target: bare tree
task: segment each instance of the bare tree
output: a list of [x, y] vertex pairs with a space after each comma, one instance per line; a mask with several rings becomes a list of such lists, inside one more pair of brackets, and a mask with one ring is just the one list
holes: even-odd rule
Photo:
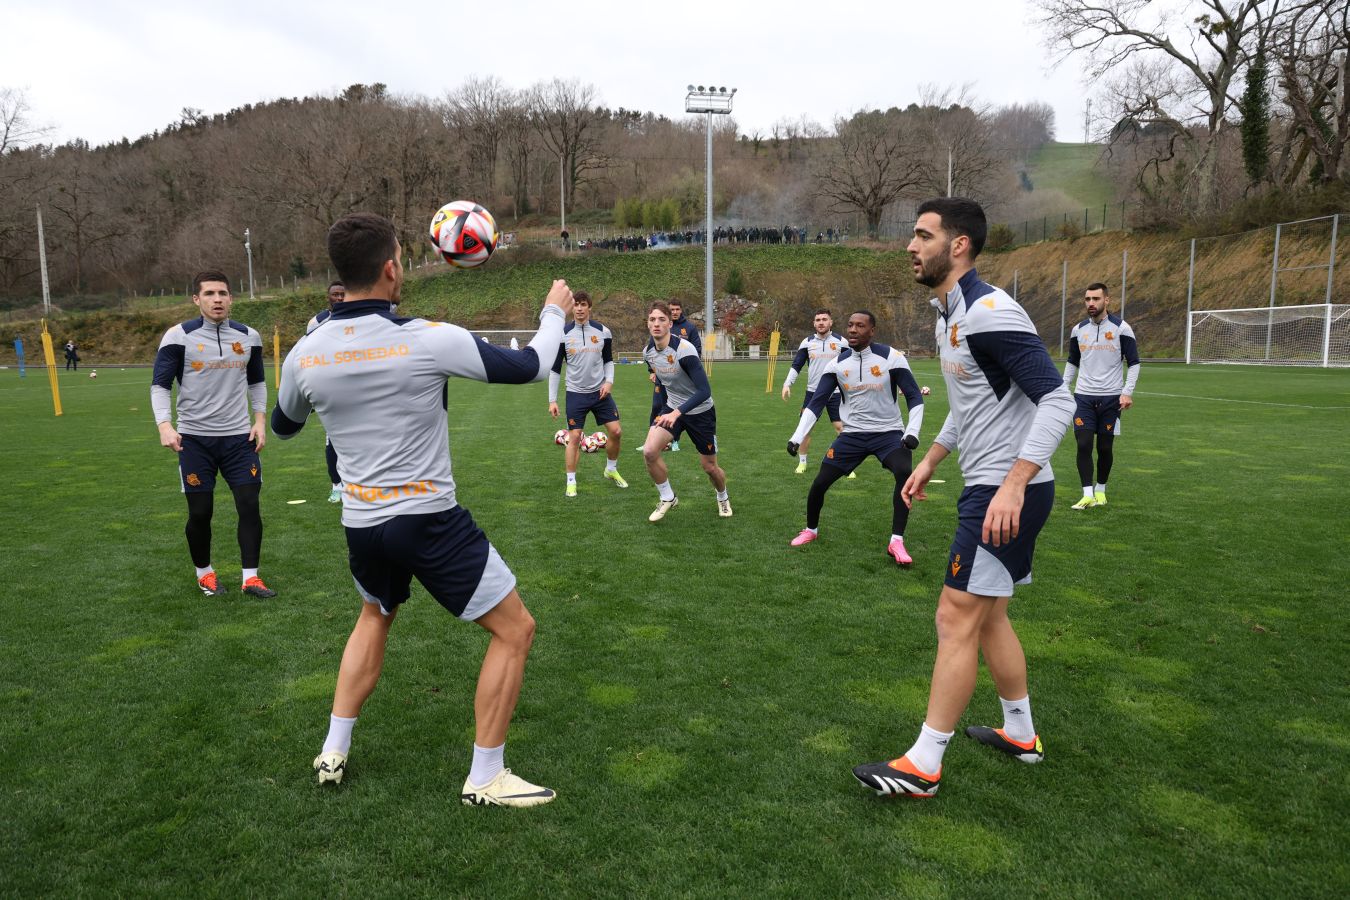
[[27, 99], [26, 92], [16, 88], [5, 87], [0, 89], [0, 154], [38, 142], [52, 130], [50, 126], [37, 125], [32, 119], [32, 110]]
[[1181, 10], [1164, 10], [1149, 0], [1036, 0], [1049, 44], [1059, 52], [1061, 61], [1071, 56], [1084, 56], [1086, 73], [1095, 80], [1112, 73], [1117, 75], [1110, 89], [1117, 120], [1129, 120], [1144, 125], [1164, 125], [1174, 133], [1173, 150], [1179, 141], [1190, 149], [1190, 175], [1196, 186], [1197, 211], [1205, 215], [1217, 209], [1219, 141], [1228, 124], [1228, 112], [1237, 103], [1233, 80], [1247, 61], [1251, 46], [1269, 27], [1269, 15], [1279, 7], [1279, 0], [1199, 0], [1204, 13], [1179, 22]]
[[1350, 140], [1350, 104], [1347, 100], [1347, 84], [1350, 80], [1350, 5], [1305, 1], [1288, 6], [1276, 17], [1272, 42], [1273, 52], [1278, 61], [1279, 82], [1292, 119], [1291, 138], [1301, 143], [1296, 162], [1286, 167], [1286, 182], [1293, 182], [1300, 174], [1309, 155], [1316, 159], [1320, 180], [1331, 181], [1345, 174], [1350, 157], [1346, 147]]
[[445, 123], [465, 136], [469, 160], [470, 184], [484, 203], [492, 203], [495, 193], [497, 162], [506, 124], [505, 119], [507, 112], [515, 102], [515, 92], [506, 87], [495, 75], [481, 78], [473, 77], [454, 90], [447, 92], [444, 109]]
[[888, 205], [920, 185], [924, 172], [921, 150], [899, 111], [863, 110], [846, 119], [837, 119], [835, 144], [819, 163], [815, 171], [816, 193], [832, 203], [832, 210], [838, 213], [860, 212], [866, 220], [869, 235], [875, 237], [883, 214]]
[[537, 84], [529, 92], [530, 121], [545, 148], [562, 161], [565, 199], [569, 207], [573, 204], [577, 186], [589, 180], [608, 166], [609, 160], [598, 153], [601, 126], [604, 119], [595, 105], [596, 95], [594, 85], [556, 78], [549, 82]]

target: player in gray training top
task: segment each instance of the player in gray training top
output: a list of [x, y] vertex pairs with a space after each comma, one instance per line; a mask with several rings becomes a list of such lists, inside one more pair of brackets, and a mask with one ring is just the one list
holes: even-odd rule
[[939, 787], [944, 751], [973, 694], [982, 653], [1005, 711], [1003, 728], [969, 727], [966, 735], [1026, 763], [1043, 759], [1043, 745], [1032, 724], [1024, 653], [1006, 613], [1015, 585], [1030, 582], [1035, 539], [1049, 516], [1055, 488], [1049, 462], [1072, 417], [1073, 402], [1026, 312], [1003, 291], [980, 280], [973, 265], [988, 232], [980, 205], [964, 198], [944, 198], [921, 203], [909, 248], [916, 280], [936, 290], [936, 337], [951, 412], [931, 448], [901, 490], [906, 502], [926, 498], [925, 488], [940, 461], [957, 449], [965, 487], [958, 501], [958, 522], [936, 615], [938, 645], [925, 720], [915, 744], [898, 759], [856, 766], [855, 778], [878, 793], [932, 797]]
[[[1076, 509], [1107, 505], [1106, 486], [1113, 462], [1113, 443], [1118, 433], [1120, 412], [1131, 407], [1140, 367], [1137, 344], [1132, 328], [1118, 316], [1108, 312], [1110, 297], [1105, 284], [1097, 282], [1085, 290], [1084, 302], [1088, 317], [1073, 327], [1070, 336], [1070, 353], [1063, 377], [1065, 386], [1072, 386], [1075, 373], [1077, 378], [1074, 426], [1077, 448], [1077, 464], [1083, 495], [1071, 508]], [[1094, 486], [1092, 451], [1094, 434], [1097, 446], [1096, 482]], [[1128, 370], [1122, 376], [1122, 362]]]
[[[211, 562], [211, 529], [215, 481], [218, 470], [232, 490], [238, 517], [237, 535], [241, 553], [243, 593], [262, 598], [275, 596], [258, 575], [262, 537], [259, 497], [262, 481], [259, 453], [266, 442], [266, 390], [260, 334], [254, 329], [229, 319], [232, 298], [227, 277], [218, 271], [206, 271], [194, 276], [192, 299], [203, 315], [172, 327], [165, 333], [156, 355], [151, 392], [151, 402], [163, 446], [176, 451], [188, 512], [186, 535], [200, 590], [210, 597], [225, 593]], [[177, 427], [172, 423], [172, 382], [178, 381]], [[249, 406], [254, 418], [250, 427]]]
[[732, 510], [726, 488], [726, 477], [717, 460], [716, 417], [710, 386], [698, 355], [691, 342], [672, 335], [670, 309], [665, 302], [657, 301], [650, 304], [647, 321], [650, 338], [644, 350], [644, 359], [665, 392], [666, 401], [649, 430], [643, 449], [646, 465], [659, 494], [659, 503], [649, 517], [650, 522], [660, 521], [679, 502], [668, 479], [668, 471], [661, 455], [663, 448], [686, 432], [696, 446], [701, 463], [716, 491], [719, 517], [731, 517]]
[[[843, 430], [827, 452], [808, 495], [806, 526], [791, 542], [791, 546], [801, 546], [816, 540], [825, 495], [831, 485], [873, 455], [894, 477], [892, 530], [886, 550], [898, 565], [907, 566], [913, 562], [902, 540], [910, 511], [900, 492], [912, 469], [912, 451], [918, 446], [924, 408], [922, 394], [902, 352], [874, 341], [875, 315], [863, 309], [850, 315], [847, 329], [849, 346], [825, 367], [810, 405], [803, 410], [797, 430], [788, 441], [788, 454], [797, 455], [802, 441], [837, 388], [843, 393]], [[897, 406], [897, 391], [904, 394], [910, 417], [907, 428]]]
[[320, 783], [342, 781], [356, 717], [379, 680], [389, 629], [414, 577], [450, 612], [487, 630], [491, 636], [476, 688], [474, 758], [460, 798], [468, 805], [532, 806], [550, 801], [555, 793], [514, 776], [503, 764], [505, 738], [518, 696], [536, 624], [515, 589], [515, 577], [456, 496], [447, 433], [447, 376], [499, 383], [543, 381], [555, 356], [572, 298], [565, 281], [555, 281], [541, 313], [539, 329], [528, 348], [512, 351], [481, 342], [456, 325], [395, 316], [403, 279], [402, 254], [392, 223], [380, 216], [365, 213], [345, 216], [330, 228], [328, 254], [349, 290], [330, 318], [296, 344], [286, 358], [272, 428], [282, 438], [296, 434], [313, 408], [337, 451], [345, 480], [343, 511], [350, 567], [363, 604], [340, 665], [328, 736], [314, 764]]
[[[823, 372], [845, 347], [845, 340], [833, 330], [832, 316], [828, 309], [820, 308], [815, 311], [813, 318], [814, 334], [802, 340], [782, 386], [781, 395], [784, 401], [790, 398], [791, 389], [803, 367], [807, 367], [807, 383], [802, 402], [803, 410], [810, 404]], [[836, 392], [827, 398], [825, 407], [837, 435], [843, 428], [840, 413], [840, 395]], [[804, 474], [807, 467], [808, 453], [811, 437], [809, 432], [800, 443], [795, 474]], [[847, 477], [857, 477], [851, 471]]]
[[614, 366], [612, 351], [612, 334], [606, 326], [590, 319], [591, 299], [586, 291], [576, 291], [574, 295], [574, 323], [568, 323], [549, 378], [549, 412], [555, 419], [560, 415], [557, 398], [563, 363], [567, 365], [566, 390], [567, 441], [565, 463], [566, 478], [565, 497], [577, 497], [576, 473], [587, 414], [591, 414], [607, 432], [605, 477], [621, 489], [628, 486], [617, 469], [622, 432], [617, 407], [613, 398]]

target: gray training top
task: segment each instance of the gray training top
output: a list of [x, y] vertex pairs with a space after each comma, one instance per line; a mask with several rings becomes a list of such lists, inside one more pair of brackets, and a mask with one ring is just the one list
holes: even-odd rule
[[183, 434], [198, 436], [222, 436], [246, 434], [250, 431], [249, 405], [254, 413], [265, 413], [267, 397], [261, 339], [258, 331], [231, 319], [218, 324], [199, 317], [170, 327], [163, 337], [157, 352], [152, 379], [151, 402], [157, 425], [171, 420], [172, 383], [179, 381], [176, 430]]
[[591, 320], [584, 324], [573, 322], [568, 324], [564, 330], [564, 336], [549, 376], [549, 401], [556, 403], [563, 362], [567, 364], [566, 389], [569, 393], [598, 393], [603, 383], [614, 383], [614, 368], [611, 331], [601, 323]]
[[714, 406], [711, 389], [697, 351], [691, 341], [671, 335], [668, 346], [663, 350], [657, 349], [654, 339], [649, 339], [644, 351], [644, 361], [667, 391], [667, 405], [672, 409], [677, 409], [684, 415], [706, 412]]
[[449, 447], [447, 377], [457, 376], [490, 383], [525, 383], [544, 379], [561, 339], [564, 315], [558, 306], [544, 306], [538, 331], [527, 347], [515, 351], [481, 342], [464, 328], [446, 323], [396, 316], [386, 300], [358, 300], [336, 304], [332, 315], [294, 346], [283, 364], [281, 385], [272, 420], [273, 432], [285, 439], [300, 430], [311, 409], [317, 412], [338, 457], [338, 470], [344, 481], [343, 525], [368, 528], [404, 514], [426, 514], [457, 506]]
[[1068, 428], [1076, 406], [1025, 310], [1003, 291], [980, 280], [974, 269], [964, 275], [945, 297], [931, 300], [938, 313], [935, 333], [951, 410], [935, 441], [951, 451], [959, 451], [960, 466], [966, 485], [1001, 485], [1018, 457], [1042, 466], [1030, 483], [1053, 481], [1050, 458]]

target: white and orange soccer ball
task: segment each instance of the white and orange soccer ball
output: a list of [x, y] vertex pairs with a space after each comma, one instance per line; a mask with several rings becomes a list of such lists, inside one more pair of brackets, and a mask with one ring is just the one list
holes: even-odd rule
[[593, 435], [585, 435], [581, 442], [581, 449], [587, 453], [594, 453], [600, 448]]
[[89, 376], [92, 380], [97, 378], [97, 371], [96, 370], [92, 371], [91, 371]]
[[921, 394], [926, 396], [931, 394], [931, 390], [927, 385], [921, 387]]
[[597, 449], [601, 449], [607, 446], [608, 437], [606, 431], [595, 431], [590, 437]]
[[483, 207], [471, 201], [460, 200], [446, 204], [437, 211], [430, 226], [430, 237], [443, 259], [452, 266], [463, 268], [474, 268], [487, 261], [497, 246], [499, 236], [493, 216]]
[[566, 445], [568, 432], [564, 429], [560, 429], [555, 432], [553, 439], [554, 443], [558, 445]]

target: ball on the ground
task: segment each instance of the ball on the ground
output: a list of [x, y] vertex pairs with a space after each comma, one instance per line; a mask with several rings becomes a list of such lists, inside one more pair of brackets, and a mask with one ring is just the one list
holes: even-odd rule
[[553, 439], [554, 443], [558, 445], [566, 445], [567, 441], [567, 431], [564, 429], [560, 429], [555, 432]]
[[926, 385], [921, 387], [921, 393], [926, 396], [931, 394], [931, 389]]
[[603, 431], [595, 431], [590, 437], [595, 444], [597, 449], [603, 448], [607, 446], [608, 438], [607, 433]]
[[95, 370], [96, 371], [91, 371], [89, 376], [92, 380], [97, 378], [97, 371]]
[[499, 236], [494, 218], [486, 209], [474, 202], [460, 200], [446, 204], [437, 211], [430, 226], [430, 236], [439, 253], [450, 265], [462, 268], [471, 268], [479, 266], [491, 256], [499, 240]]
[[594, 453], [600, 448], [593, 435], [587, 435], [583, 437], [581, 444], [581, 449], [587, 453]]

